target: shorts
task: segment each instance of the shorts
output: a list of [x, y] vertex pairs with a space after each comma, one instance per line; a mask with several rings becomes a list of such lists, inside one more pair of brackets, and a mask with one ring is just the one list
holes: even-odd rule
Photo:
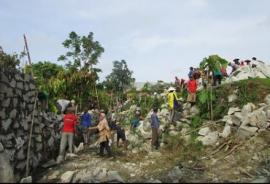
[[188, 93], [187, 101], [190, 102], [196, 102], [196, 93]]

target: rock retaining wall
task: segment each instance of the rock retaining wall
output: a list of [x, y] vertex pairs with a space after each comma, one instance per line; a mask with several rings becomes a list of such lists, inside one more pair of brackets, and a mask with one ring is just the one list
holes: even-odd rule
[[[0, 71], [0, 143], [0, 161], [5, 160], [5, 163], [1, 163], [0, 164], [6, 164], [6, 167], [0, 167], [0, 182], [11, 181], [18, 181], [25, 176], [28, 144], [32, 117], [37, 90], [33, 78], [29, 75], [23, 74], [14, 69], [6, 69], [2, 68]], [[34, 122], [30, 158], [30, 173], [42, 163], [51, 158], [56, 156], [55, 153], [57, 153], [60, 136], [59, 132], [63, 116], [50, 113], [40, 112], [39, 103], [37, 100], [37, 107], [34, 113]], [[6, 175], [4, 170], [8, 167], [13, 171]], [[2, 158], [9, 158], [7, 160]]]

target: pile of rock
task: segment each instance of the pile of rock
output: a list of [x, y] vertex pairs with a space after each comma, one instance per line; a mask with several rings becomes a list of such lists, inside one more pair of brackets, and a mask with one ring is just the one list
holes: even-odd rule
[[218, 132], [216, 131], [212, 132], [209, 127], [202, 128], [199, 132], [198, 140], [202, 141], [203, 145], [211, 145], [217, 142], [219, 137], [227, 138], [231, 134], [233, 129], [235, 130], [239, 138], [244, 139], [248, 138], [257, 134], [262, 131], [266, 131], [270, 126], [270, 94], [265, 99], [265, 103], [262, 103], [257, 106], [251, 103], [248, 103], [241, 109], [237, 107], [232, 107], [228, 110], [228, 114], [220, 121], [226, 122], [225, 126], [222, 132]]
[[255, 64], [256, 66], [255, 68], [251, 68], [253, 67], [247, 65], [242, 67], [241, 67], [234, 72], [229, 78], [227, 78], [225, 82], [228, 83], [232, 82], [246, 79], [251, 78], [257, 78], [255, 77], [262, 78], [269, 78], [270, 76], [270, 66], [260, 61], [252, 61], [252, 64]]
[[[53, 156], [53, 154], [56, 150], [56, 146], [60, 139], [59, 130], [60, 122], [62, 122], [62, 117], [54, 114], [39, 112], [37, 109], [33, 114], [37, 90], [33, 78], [29, 75], [23, 74], [16, 70], [10, 70], [0, 69], [0, 102], [1, 100], [0, 109], [0, 142], [2, 149], [1, 157], [7, 157], [10, 163], [10, 166], [15, 174], [16, 180], [17, 181], [25, 174], [27, 154], [27, 149], [29, 140], [30, 128], [32, 120], [32, 115], [34, 121], [32, 141], [30, 156], [30, 169], [33, 170], [43, 161]], [[0, 181], [5, 181], [5, 178], [0, 178]]]
[[124, 181], [117, 171], [110, 171], [105, 168], [103, 168], [97, 167], [94, 171], [90, 169], [84, 169], [78, 172], [74, 171], [68, 171], [64, 173], [61, 177], [61, 182], [66, 183], [71, 183], [69, 182], [76, 183], [124, 183]]

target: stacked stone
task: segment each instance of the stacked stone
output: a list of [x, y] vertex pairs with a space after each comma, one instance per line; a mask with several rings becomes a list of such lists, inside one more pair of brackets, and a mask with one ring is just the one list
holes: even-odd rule
[[[37, 92], [33, 78], [29, 75], [23, 74], [16, 70], [1, 68], [0, 73], [0, 142], [3, 146], [3, 152], [8, 157], [17, 181], [25, 175], [27, 156], [27, 151], [29, 139], [31, 123], [34, 109], [34, 105]], [[59, 134], [60, 124], [63, 118], [54, 114], [39, 112], [38, 107], [39, 102], [37, 100], [37, 106], [34, 115], [34, 122], [32, 140], [30, 155], [30, 168], [32, 172], [40, 164], [53, 156], [52, 152], [56, 152], [58, 148], [55, 146], [58, 144], [60, 135]]]

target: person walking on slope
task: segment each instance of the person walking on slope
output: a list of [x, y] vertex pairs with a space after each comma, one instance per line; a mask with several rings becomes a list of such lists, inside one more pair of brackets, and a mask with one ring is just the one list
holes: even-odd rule
[[169, 115], [169, 119], [171, 123], [175, 123], [174, 120], [175, 113], [175, 109], [177, 109], [177, 108], [179, 104], [178, 105], [178, 100], [179, 100], [175, 91], [176, 91], [176, 89], [172, 87], [171, 86], [168, 90], [169, 92], [167, 96], [168, 106], [170, 114]]
[[220, 86], [222, 78], [222, 74], [220, 69], [216, 69], [213, 73], [214, 77], [213, 75], [214, 82], [214, 86], [217, 86], [218, 83]]
[[197, 87], [197, 83], [195, 79], [194, 78], [193, 76], [188, 82], [187, 85], [188, 95], [187, 100], [191, 105], [191, 106], [195, 105], [196, 101], [196, 95]]
[[111, 134], [109, 126], [107, 121], [106, 116], [104, 113], [100, 113], [100, 120], [99, 124], [95, 127], [90, 127], [89, 130], [96, 129], [98, 129], [99, 133], [99, 138], [96, 142], [100, 144], [100, 151], [99, 155], [102, 156], [104, 156], [104, 150], [105, 148], [107, 152], [109, 157], [111, 157], [112, 156], [110, 147], [111, 141]]
[[86, 108], [85, 107], [84, 112], [81, 117], [81, 124], [83, 133], [84, 143], [87, 144], [89, 143], [89, 134], [88, 129], [92, 124], [91, 120], [91, 116], [88, 112], [88, 108]]
[[64, 159], [65, 154], [65, 150], [68, 142], [69, 150], [70, 151], [68, 152], [73, 153], [73, 142], [75, 131], [75, 127], [77, 123], [77, 118], [75, 114], [74, 113], [75, 109], [71, 107], [70, 106], [67, 110], [67, 114], [65, 115], [64, 116], [64, 125], [62, 131], [60, 147], [60, 151], [59, 156], [57, 160], [57, 163], [61, 163]]
[[158, 110], [157, 108], [153, 108], [153, 114], [151, 116], [151, 120], [152, 136], [152, 141], [151, 143], [152, 147], [152, 151], [155, 147], [156, 151], [159, 147], [159, 136], [160, 132], [159, 134], [160, 121], [157, 115]]

